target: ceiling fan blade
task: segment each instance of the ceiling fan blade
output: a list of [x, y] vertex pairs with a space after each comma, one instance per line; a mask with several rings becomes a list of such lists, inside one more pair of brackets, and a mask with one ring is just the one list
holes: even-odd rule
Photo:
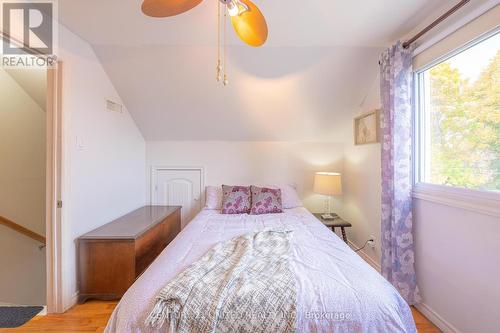
[[165, 17], [174, 16], [180, 14], [189, 10], [200, 4], [203, 0], [144, 0], [141, 7], [143, 13], [148, 16], [155, 17]]
[[268, 36], [268, 29], [266, 21], [261, 12], [254, 3], [249, 0], [239, 0], [248, 6], [249, 10], [242, 13], [242, 14], [231, 17], [232, 24], [234, 29], [241, 40], [250, 45], [256, 47], [263, 45], [266, 41]]

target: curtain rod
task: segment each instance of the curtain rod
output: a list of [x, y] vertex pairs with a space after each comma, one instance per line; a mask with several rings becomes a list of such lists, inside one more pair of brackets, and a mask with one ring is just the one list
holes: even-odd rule
[[446, 19], [457, 11], [471, 1], [469, 0], [463, 0], [458, 3], [452, 8], [438, 18], [429, 25], [419, 32], [416, 35], [405, 42], [401, 45], [405, 48], [407, 48], [417, 40], [429, 31]]

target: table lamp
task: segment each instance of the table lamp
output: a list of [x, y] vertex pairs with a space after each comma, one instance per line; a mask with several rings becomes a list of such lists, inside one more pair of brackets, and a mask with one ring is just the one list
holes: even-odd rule
[[334, 196], [342, 195], [341, 173], [325, 172], [317, 172], [315, 175], [313, 192], [327, 196], [328, 196], [328, 212], [321, 216], [324, 220], [335, 219], [337, 215], [331, 213], [331, 197]]

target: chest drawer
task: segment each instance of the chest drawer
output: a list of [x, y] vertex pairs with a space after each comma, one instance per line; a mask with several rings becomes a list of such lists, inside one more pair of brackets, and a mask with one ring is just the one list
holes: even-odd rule
[[106, 299], [115, 299], [120, 298], [136, 279], [155, 259], [174, 238], [180, 232], [181, 224], [180, 207], [162, 206], [146, 206], [82, 236], [78, 240], [78, 264], [79, 302], [82, 302], [89, 298]]

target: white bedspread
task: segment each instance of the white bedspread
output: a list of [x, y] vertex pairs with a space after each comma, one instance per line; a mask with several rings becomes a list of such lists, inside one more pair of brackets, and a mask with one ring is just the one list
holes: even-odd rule
[[105, 332], [132, 333], [158, 332], [145, 326], [144, 322], [155, 303], [155, 297], [170, 279], [200, 258], [215, 244], [243, 234], [268, 228], [276, 228], [293, 230], [291, 265], [296, 277], [297, 293], [297, 332], [416, 332], [415, 326], [410, 308], [393, 287], [385, 279], [354, 252], [338, 237], [322, 224], [304, 208], [287, 209], [284, 214], [260, 215], [223, 215], [214, 210], [204, 210], [179, 234], [125, 294], [110, 318]]

